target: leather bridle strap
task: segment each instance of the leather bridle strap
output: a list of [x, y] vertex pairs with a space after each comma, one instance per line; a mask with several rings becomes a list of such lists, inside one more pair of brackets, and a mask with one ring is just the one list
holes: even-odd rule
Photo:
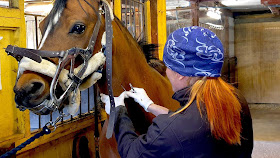
[[52, 58], [56, 57], [63, 58], [65, 55], [65, 51], [51, 51], [39, 50], [16, 47], [11, 45], [8, 45], [5, 51], [10, 55], [12, 56], [19, 61], [20, 61], [23, 56], [27, 57], [39, 63], [41, 63], [42, 59], [42, 57], [48, 57]]
[[115, 104], [112, 86], [112, 39], [113, 33], [112, 24], [112, 20], [110, 14], [109, 8], [107, 3], [104, 3], [105, 14], [105, 18], [106, 36], [106, 46], [105, 50], [106, 60], [106, 77], [107, 81], [108, 93], [111, 105], [110, 106], [110, 114], [109, 121], [107, 129], [106, 136], [107, 139], [111, 138], [114, 130], [115, 117], [116, 113], [115, 108]]

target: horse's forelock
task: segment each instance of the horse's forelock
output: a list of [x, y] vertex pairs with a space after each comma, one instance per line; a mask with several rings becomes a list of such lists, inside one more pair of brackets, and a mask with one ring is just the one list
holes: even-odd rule
[[51, 30], [53, 29], [54, 25], [51, 24], [54, 22], [51, 20], [58, 18], [56, 17], [58, 12], [62, 12], [66, 6], [66, 4], [68, 0], [55, 0], [55, 2], [51, 11], [47, 17], [46, 21], [45, 21], [43, 29], [43, 34], [46, 31], [48, 26], [51, 25], [52, 25], [52, 26]]

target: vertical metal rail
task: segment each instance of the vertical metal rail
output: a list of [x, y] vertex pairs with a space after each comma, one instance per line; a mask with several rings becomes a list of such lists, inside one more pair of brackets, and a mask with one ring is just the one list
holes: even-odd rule
[[39, 117], [39, 129], [41, 129], [41, 115], [37, 116]]
[[36, 42], [36, 48], [37, 50], [39, 46], [38, 41], [38, 21], [37, 23], [38, 19], [36, 14], [35, 17], [35, 30], [36, 34], [35, 32]]
[[131, 9], [131, 3], [133, 2], [129, 1], [129, 29], [131, 33], [131, 29], [132, 27], [131, 26], [132, 22]]
[[145, 4], [143, 0], [142, 2], [142, 21], [141, 19], [142, 23], [142, 29], [143, 35], [142, 33], [142, 38], [145, 38], [145, 30], [146, 24], [145, 11]]
[[135, 3], [137, 2], [133, 1], [133, 14], [134, 28], [134, 32], [133, 30], [134, 34], [134, 38], [137, 37], [136, 30], [136, 19], [135, 21], [136, 17], [136, 10]]
[[[138, 26], [138, 37], [137, 38], [141, 39], [141, 32], [142, 34], [141, 30], [141, 26], [142, 22], [141, 21], [142, 19], [140, 17], [140, 3], [138, 3], [138, 23], [139, 21]], [[141, 10], [141, 12], [142, 12], [142, 11]]]
[[52, 118], [52, 112], [50, 115], [50, 121], [54, 120]]
[[90, 90], [88, 88], [88, 113], [90, 113]]
[[144, 28], [143, 30], [144, 19], [146, 18], [143, 18], [144, 12], [143, 8], [144, 9], [143, 5], [145, 4], [140, 3], [143, 1], [140, 1], [139, 6], [139, 13], [138, 11], [139, 15], [138, 14], [139, 18], [139, 38], [142, 39], [143, 39], [143, 35], [144, 31], [143, 33]]
[[145, 8], [144, 5], [145, 5], [143, 0], [122, 0], [122, 15], [124, 14], [125, 17], [122, 16], [122, 19], [121, 19], [124, 23], [126, 27], [132, 35], [136, 40], [144, 37], [146, 33], [142, 32], [145, 30], [145, 16], [144, 12]]
[[81, 104], [83, 103], [80, 103], [79, 110], [79, 119], [81, 117], [82, 111], [82, 105]]
[[127, 29], [127, 0], [125, 0], [125, 25]]

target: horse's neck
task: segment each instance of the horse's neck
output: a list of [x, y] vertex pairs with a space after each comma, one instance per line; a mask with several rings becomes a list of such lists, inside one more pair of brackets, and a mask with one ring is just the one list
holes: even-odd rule
[[[145, 89], [154, 102], [161, 105], [169, 108], [173, 110], [177, 109], [178, 104], [171, 99], [173, 92], [170, 84], [168, 80], [153, 69], [147, 64], [145, 57], [139, 45], [133, 38], [125, 27], [121, 23], [117, 18], [112, 22], [113, 28], [113, 87], [114, 95], [118, 97], [123, 90], [122, 86], [128, 90], [130, 89], [129, 84], [130, 82], [135, 87], [141, 87]], [[102, 86], [107, 88], [105, 85]]]
[[[118, 96], [124, 91], [122, 85], [126, 90], [130, 90], [129, 83], [130, 83], [135, 87], [140, 87], [145, 89], [148, 95], [155, 103], [163, 106], [169, 108], [167, 109], [176, 110], [180, 105], [175, 101], [171, 99], [172, 94], [173, 94], [171, 86], [168, 80], [162, 76], [155, 70], [150, 67], [147, 63], [144, 55], [141, 49], [138, 44], [129, 33], [128, 31], [121, 23], [117, 18], [112, 24], [113, 26], [113, 58], [112, 56], [113, 64], [113, 84], [113, 88], [114, 96]], [[131, 119], [134, 125], [136, 130], [140, 133], [145, 133], [152, 120], [152, 118], [155, 116], [150, 113], [145, 112], [140, 106], [132, 105], [136, 103], [129, 99], [127, 109]], [[98, 81], [101, 93], [107, 93], [107, 88], [105, 76], [99, 83]], [[103, 76], [107, 75], [103, 73]]]

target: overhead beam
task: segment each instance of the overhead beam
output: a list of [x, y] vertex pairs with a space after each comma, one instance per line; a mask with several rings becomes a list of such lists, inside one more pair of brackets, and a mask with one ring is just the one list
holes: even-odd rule
[[266, 6], [271, 5], [280, 5], [280, 0], [261, 0], [261, 4], [268, 5]]
[[199, 2], [203, 2], [210, 1], [220, 1], [218, 0], [199, 0]]

